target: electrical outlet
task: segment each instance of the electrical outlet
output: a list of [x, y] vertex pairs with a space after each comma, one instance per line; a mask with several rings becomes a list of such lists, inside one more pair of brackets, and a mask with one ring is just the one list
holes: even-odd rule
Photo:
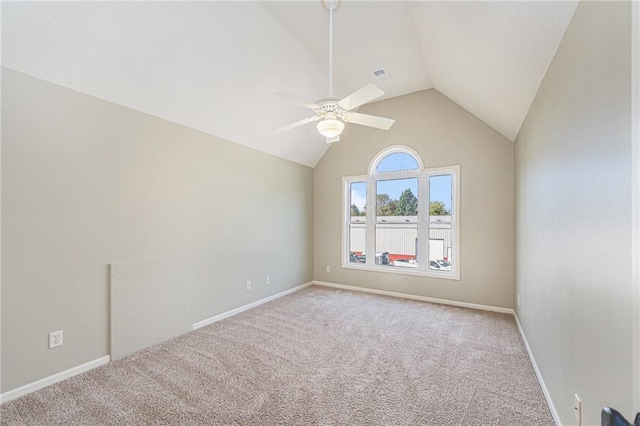
[[49, 333], [49, 349], [64, 345], [63, 344], [63, 330], [58, 330], [60, 331], [56, 331]]
[[576, 422], [577, 426], [582, 426], [582, 402], [580, 398], [577, 393], [573, 395], [575, 399], [574, 406], [574, 412], [577, 423]]
[[519, 308], [521, 303], [520, 300], [520, 294], [518, 294], [517, 297], [517, 305]]
[[270, 276], [266, 276], [266, 283], [267, 285], [270, 284]]
[[251, 281], [247, 281], [246, 284], [246, 288], [247, 290], [251, 290]]
[[326, 265], [326, 272], [330, 273], [331, 271], [331, 267], [330, 265]]

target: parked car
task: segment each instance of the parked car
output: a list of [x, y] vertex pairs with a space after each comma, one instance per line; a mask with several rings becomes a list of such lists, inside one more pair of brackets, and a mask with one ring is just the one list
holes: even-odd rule
[[349, 261], [352, 263], [366, 263], [366, 257], [365, 253], [363, 253], [359, 255], [355, 252], [350, 252], [350, 256]]
[[448, 261], [442, 260], [431, 260], [429, 266], [430, 270], [447, 271], [451, 271], [451, 265]]
[[[389, 258], [389, 252], [376, 252], [375, 263], [377, 265], [390, 265]], [[354, 252], [350, 252], [350, 262], [355, 263], [366, 263], [366, 253], [363, 252], [361, 255], [358, 255]]]
[[375, 264], [380, 265], [389, 265], [389, 252], [383, 252], [379, 253], [376, 253]]
[[451, 263], [445, 260], [437, 260], [437, 262], [441, 268], [441, 270], [451, 271]]
[[417, 265], [416, 260], [412, 259], [398, 259], [393, 262], [393, 266], [411, 268], [417, 268]]

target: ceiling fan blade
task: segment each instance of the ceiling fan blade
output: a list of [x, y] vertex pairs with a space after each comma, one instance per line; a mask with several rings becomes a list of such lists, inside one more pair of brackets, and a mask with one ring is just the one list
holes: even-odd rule
[[349, 113], [345, 114], [344, 119], [345, 122], [357, 124], [376, 128], [380, 129], [387, 130], [395, 123], [394, 119], [376, 116], [354, 112]]
[[300, 126], [305, 125], [305, 124], [319, 120], [322, 117], [318, 116], [313, 116], [298, 121], [274, 130], [274, 133], [279, 134]]
[[329, 144], [330, 143], [332, 143], [340, 141], [340, 137], [339, 135], [332, 138], [326, 138], [326, 142]]
[[385, 94], [385, 92], [372, 84], [369, 84], [354, 92], [337, 103], [342, 109], [347, 110], [351, 110], [371, 101]]
[[298, 96], [287, 92], [275, 92], [274, 95], [282, 99], [295, 104], [303, 106], [312, 110], [320, 109], [321, 107], [315, 103], [307, 102]]

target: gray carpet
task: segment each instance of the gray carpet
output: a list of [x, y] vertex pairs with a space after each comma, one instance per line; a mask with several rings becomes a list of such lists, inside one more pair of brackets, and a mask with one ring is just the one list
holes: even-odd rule
[[0, 425], [271, 425], [279, 424], [366, 425], [548, 425], [554, 424], [512, 316], [314, 286], [140, 352], [2, 405]]

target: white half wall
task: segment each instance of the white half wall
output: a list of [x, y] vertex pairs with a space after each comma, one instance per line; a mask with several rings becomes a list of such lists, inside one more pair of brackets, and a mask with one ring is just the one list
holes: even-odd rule
[[191, 255], [176, 257], [110, 264], [110, 346], [111, 360], [116, 360], [142, 349], [162, 342], [192, 330], [193, 321], [193, 259]]

